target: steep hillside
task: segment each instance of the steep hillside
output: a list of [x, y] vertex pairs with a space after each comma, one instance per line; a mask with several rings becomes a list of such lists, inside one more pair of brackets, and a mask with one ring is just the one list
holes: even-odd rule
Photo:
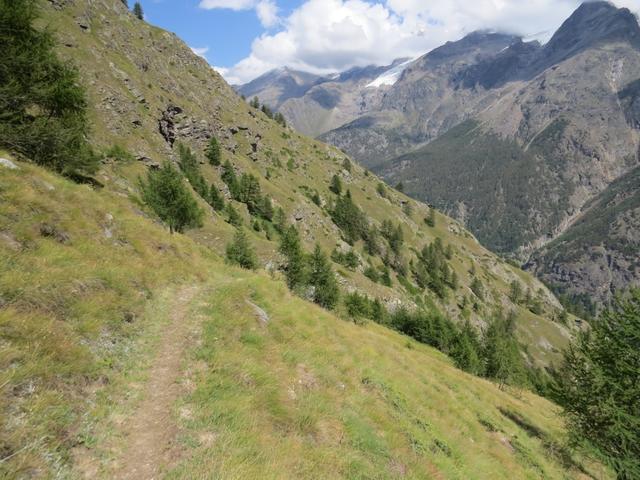
[[563, 234], [536, 253], [527, 264], [526, 268], [534, 272], [541, 278], [588, 309], [596, 302], [607, 303], [615, 293], [640, 285], [640, 168], [636, 168], [628, 174], [617, 180], [585, 207], [585, 211]]
[[[57, 30], [62, 46], [61, 52], [79, 64], [90, 95], [96, 145], [106, 150], [116, 144], [133, 153], [137, 161], [116, 160], [108, 156], [99, 178], [106, 190], [134, 196], [138, 188], [137, 177], [167, 158], [177, 159], [177, 144], [186, 143], [203, 159], [201, 169], [206, 181], [212, 183], [243, 216], [244, 224], [250, 228], [251, 241], [256, 247], [263, 266], [275, 271], [283, 264], [273, 226], [249, 214], [246, 204], [231, 200], [229, 189], [221, 180], [222, 168], [205, 164], [202, 154], [211, 134], [218, 138], [223, 148], [222, 161], [230, 161], [237, 174], [254, 174], [259, 180], [261, 191], [272, 199], [274, 209], [282, 208], [286, 222], [296, 225], [308, 252], [318, 242], [327, 253], [336, 252], [336, 259], [352, 250], [357, 259], [356, 266], [335, 265], [342, 288], [380, 299], [391, 310], [401, 304], [433, 306], [455, 321], [469, 320], [475, 325], [484, 327], [497, 310], [516, 313], [520, 337], [529, 347], [529, 355], [542, 365], [550, 362], [566, 342], [574, 326], [556, 323], [560, 310], [558, 302], [540, 282], [487, 251], [456, 222], [380, 184], [379, 180], [347, 159], [341, 152], [281, 127], [241, 100], [217, 73], [173, 35], [150, 26], [130, 15], [120, 2], [103, 0], [90, 3], [76, 2], [48, 10], [48, 19]], [[217, 213], [201, 201], [207, 212], [203, 227], [189, 232], [190, 237], [222, 254], [234, 231], [225, 213]], [[345, 224], [339, 229], [332, 213], [347, 188], [368, 226], [369, 245], [356, 238], [350, 246]], [[450, 285], [425, 288], [419, 253], [438, 239], [450, 250], [441, 267]], [[534, 302], [515, 304], [509, 297], [511, 283], [517, 282]], [[339, 197], [328, 189], [334, 175], [341, 179], [343, 194]], [[387, 238], [400, 226], [401, 240], [393, 247]], [[433, 215], [432, 227], [424, 221]], [[379, 279], [388, 275], [389, 281]]]
[[0, 166], [0, 409], [0, 475], [4, 478], [157, 478], [161, 474], [171, 478], [412, 478], [583, 478], [588, 473], [604, 478], [602, 470], [562, 450], [563, 433], [556, 406], [528, 392], [506, 389], [456, 370], [446, 356], [376, 324], [357, 326], [291, 295], [283, 283], [264, 274], [249, 273], [226, 266], [210, 250], [185, 235], [173, 235], [139, 209], [126, 194], [71, 183], [41, 169], [9, 158], [17, 169]]

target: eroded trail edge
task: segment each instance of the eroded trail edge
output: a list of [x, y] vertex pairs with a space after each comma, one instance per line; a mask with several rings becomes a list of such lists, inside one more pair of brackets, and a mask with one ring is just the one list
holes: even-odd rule
[[176, 460], [179, 450], [175, 442], [178, 431], [173, 412], [173, 408], [182, 391], [179, 382], [185, 350], [197, 326], [195, 321], [190, 316], [190, 306], [197, 293], [197, 287], [191, 286], [179, 290], [174, 301], [169, 321], [162, 333], [149, 372], [148, 380], [143, 389], [143, 397], [133, 414], [127, 421], [124, 428], [125, 442], [121, 457], [117, 459], [114, 474], [115, 478], [126, 480], [141, 480], [156, 479], [164, 469]]

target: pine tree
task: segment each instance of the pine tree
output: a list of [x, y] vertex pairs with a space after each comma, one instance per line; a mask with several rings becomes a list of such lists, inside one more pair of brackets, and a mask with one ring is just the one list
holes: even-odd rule
[[239, 200], [240, 196], [240, 186], [233, 167], [227, 159], [223, 165], [223, 171], [221, 175], [221, 178], [228, 187], [231, 195], [231, 198], [235, 200]]
[[512, 314], [505, 318], [501, 316], [496, 317], [490, 325], [485, 335], [484, 350], [484, 356], [486, 363], [486, 368], [485, 375], [499, 382], [500, 388], [506, 384], [523, 384], [526, 380], [527, 374], [520, 351], [520, 348], [515, 337], [515, 316]]
[[227, 222], [233, 226], [240, 227], [243, 223], [242, 217], [230, 202], [226, 204], [225, 210], [227, 214]]
[[640, 290], [631, 291], [629, 299], [617, 299], [612, 308], [604, 312], [600, 317], [592, 322], [591, 329], [581, 334], [576, 343], [565, 352], [564, 362], [557, 375], [558, 384], [557, 399], [564, 408], [570, 434], [575, 444], [586, 446], [615, 470], [618, 480], [640, 479]]
[[159, 170], [148, 170], [146, 182], [141, 181], [142, 198], [169, 227], [171, 232], [182, 232], [185, 228], [201, 226], [203, 212], [198, 206], [196, 201], [184, 183], [183, 178], [179, 173], [169, 162], [165, 162]]
[[309, 284], [314, 287], [314, 302], [327, 309], [333, 309], [336, 305], [339, 299], [339, 288], [333, 271], [327, 257], [321, 249], [321, 247], [317, 244], [309, 260]]
[[231, 243], [226, 246], [226, 257], [229, 262], [243, 268], [253, 270], [258, 268], [258, 262], [255, 252], [250, 244], [246, 234], [243, 228], [238, 228]]
[[140, 20], [144, 20], [144, 15], [142, 7], [139, 1], [134, 4], [133, 10], [134, 16]]
[[213, 207], [213, 209], [219, 212], [223, 211], [225, 207], [225, 203], [224, 199], [222, 195], [219, 191], [215, 184], [210, 185], [210, 191], [208, 203]]
[[54, 36], [50, 30], [33, 26], [37, 22], [39, 1], [31, 0], [5, 0], [0, 2], [0, 43], [2, 47], [0, 57], [0, 146], [21, 154], [38, 164], [78, 180], [95, 172], [99, 164], [99, 157], [94, 154], [87, 141], [89, 129], [86, 113], [87, 102], [84, 90], [80, 85], [77, 70], [56, 56]]
[[205, 180], [200, 171], [200, 166], [197, 158], [190, 148], [183, 144], [178, 144], [179, 160], [179, 165], [181, 170], [193, 188], [202, 198], [206, 200], [210, 192]]
[[336, 174], [337, 175], [333, 175], [329, 189], [336, 195], [340, 195], [342, 191], [342, 183], [338, 175]]
[[478, 334], [468, 321], [466, 321], [456, 338], [450, 353], [455, 362], [457, 367], [475, 375], [479, 375], [483, 373], [484, 368], [482, 358], [482, 346]]
[[287, 259], [287, 263], [285, 271], [286, 280], [289, 288], [293, 290], [304, 285], [306, 281], [306, 272], [305, 257], [301, 245], [299, 234], [296, 228], [292, 225], [285, 230], [281, 238], [279, 250]]
[[221, 163], [221, 152], [220, 145], [217, 139], [212, 136], [205, 152], [205, 155], [211, 165], [215, 166], [219, 166]]

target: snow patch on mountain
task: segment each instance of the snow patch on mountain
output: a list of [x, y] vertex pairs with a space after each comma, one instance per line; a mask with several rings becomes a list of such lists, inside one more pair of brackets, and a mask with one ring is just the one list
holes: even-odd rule
[[366, 86], [376, 88], [380, 87], [384, 85], [394, 85], [398, 81], [400, 77], [403, 72], [414, 59], [411, 59], [407, 61], [397, 65], [391, 68], [379, 76]]

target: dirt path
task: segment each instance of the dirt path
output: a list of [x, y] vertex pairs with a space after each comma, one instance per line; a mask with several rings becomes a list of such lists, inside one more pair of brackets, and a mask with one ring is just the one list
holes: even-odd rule
[[125, 444], [122, 455], [118, 460], [113, 478], [125, 480], [148, 480], [158, 478], [160, 472], [177, 457], [177, 448], [174, 443], [177, 432], [172, 410], [175, 403], [181, 393], [181, 388], [178, 383], [181, 373], [183, 355], [190, 335], [193, 329], [193, 324], [188, 317], [189, 306], [197, 291], [197, 287], [187, 287], [178, 292], [168, 324], [162, 333], [149, 374], [149, 379], [145, 386], [142, 400], [125, 427]]

